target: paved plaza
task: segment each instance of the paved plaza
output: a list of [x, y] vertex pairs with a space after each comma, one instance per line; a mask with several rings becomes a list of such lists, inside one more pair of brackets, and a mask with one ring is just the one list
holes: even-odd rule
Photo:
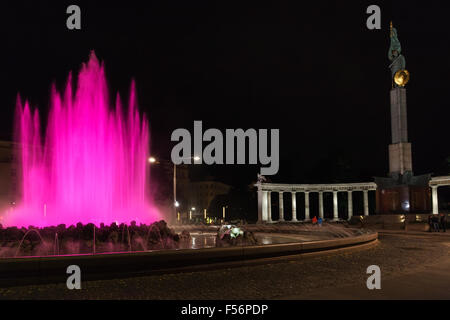
[[[271, 259], [265, 263], [249, 265], [234, 265], [233, 267], [220, 269], [109, 280], [91, 281], [82, 282], [82, 290], [67, 290], [65, 283], [34, 286], [0, 288], [0, 298], [6, 299], [231, 299], [379, 299], [450, 298], [448, 287], [450, 283], [450, 233], [425, 233], [385, 232], [381, 231], [378, 244], [363, 250], [338, 251], [334, 253], [308, 256], [292, 256], [287, 259]], [[375, 264], [381, 267], [381, 290], [368, 290], [365, 286], [367, 277], [366, 268]]]

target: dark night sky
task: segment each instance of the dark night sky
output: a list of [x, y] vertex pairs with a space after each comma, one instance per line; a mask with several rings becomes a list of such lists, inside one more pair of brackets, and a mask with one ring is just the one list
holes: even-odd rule
[[[204, 128], [280, 128], [280, 172], [272, 180], [298, 183], [370, 180], [374, 176], [385, 176], [388, 171], [388, 145], [390, 141], [389, 99], [390, 73], [387, 52], [389, 45], [388, 21], [393, 20], [398, 31], [411, 81], [408, 87], [408, 124], [413, 153], [413, 167], [416, 174], [431, 172], [439, 173], [446, 157], [450, 155], [448, 85], [450, 70], [450, 32], [446, 2], [423, 1], [367, 2], [296, 1], [291, 4], [275, 1], [270, 3], [217, 1], [129, 1], [112, 2], [108, 1], [39, 1], [3, 3], [0, 26], [1, 38], [0, 88], [1, 106], [0, 138], [11, 139], [15, 95], [19, 92], [45, 113], [47, 109], [49, 88], [52, 80], [62, 87], [69, 70], [77, 71], [92, 49], [105, 63], [110, 90], [126, 95], [132, 76], [137, 80], [140, 107], [149, 117], [152, 130], [152, 151], [159, 156], [169, 157], [173, 143], [169, 140], [173, 130], [180, 127], [192, 130], [193, 120], [203, 120]], [[247, 183], [254, 179], [259, 168], [242, 166], [208, 167], [211, 173], [228, 182]], [[82, 31], [66, 30], [66, 7], [71, 4], [79, 4], [82, 12]], [[371, 31], [366, 28], [366, 7], [377, 3], [382, 9], [382, 30]]]

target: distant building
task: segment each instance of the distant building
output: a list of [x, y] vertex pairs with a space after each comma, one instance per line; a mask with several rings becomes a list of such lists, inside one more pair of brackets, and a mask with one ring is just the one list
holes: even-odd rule
[[[212, 177], [208, 177], [204, 180], [200, 181], [191, 181], [190, 165], [181, 164], [176, 166], [176, 187], [177, 185], [176, 199], [180, 205], [178, 209], [181, 219], [189, 219], [190, 216], [197, 218], [203, 217], [205, 208], [207, 211], [211, 203], [216, 196], [228, 194], [231, 187], [221, 182], [215, 181]], [[156, 184], [156, 188], [154, 188], [153, 199], [158, 205], [163, 206], [167, 208], [171, 208], [173, 203], [173, 179], [174, 167], [172, 162], [168, 161], [163, 161], [152, 169], [151, 175], [152, 179]]]
[[230, 190], [230, 186], [221, 182], [216, 181], [212, 180], [207, 180], [203, 181], [192, 182], [187, 185], [187, 189], [183, 191], [188, 193], [189, 204], [191, 208], [195, 208], [195, 213], [192, 215], [198, 216], [203, 215], [205, 208], [207, 211], [212, 201], [216, 196], [228, 194]]
[[13, 148], [14, 144], [10, 141], [0, 141], [0, 211], [7, 209], [15, 201], [16, 187], [16, 172], [15, 167], [13, 163]]

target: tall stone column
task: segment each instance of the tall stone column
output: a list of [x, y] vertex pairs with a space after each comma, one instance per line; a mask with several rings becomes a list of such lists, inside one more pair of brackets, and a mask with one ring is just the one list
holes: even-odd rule
[[338, 214], [338, 193], [337, 191], [333, 191], [333, 220], [337, 220], [339, 219]]
[[404, 142], [408, 142], [407, 121], [407, 109], [406, 92], [406, 88], [397, 87], [390, 90], [391, 114], [391, 126], [392, 140], [392, 144], [400, 143]]
[[258, 184], [258, 189], [257, 193], [258, 197], [258, 218], [257, 223], [263, 223], [263, 192], [260, 184]]
[[297, 219], [296, 202], [296, 192], [291, 192], [292, 198], [292, 222], [295, 222], [299, 221]]
[[305, 192], [305, 219], [306, 221], [310, 220], [310, 215], [309, 198], [309, 192]]
[[323, 192], [321, 191], [319, 191], [319, 217], [323, 219], [324, 219], [324, 213], [323, 196]]
[[353, 204], [352, 195], [352, 191], [348, 191], [348, 220], [350, 220], [353, 215]]
[[393, 178], [399, 174], [403, 174], [408, 171], [412, 171], [411, 145], [408, 141], [407, 126], [407, 113], [406, 92], [406, 88], [397, 87], [392, 89], [390, 94], [391, 102], [391, 122], [392, 142], [389, 146], [389, 164], [390, 174]]
[[268, 218], [268, 213], [267, 215], [268, 207], [268, 191], [263, 191], [263, 195], [262, 212], [262, 220], [263, 222], [267, 222]]
[[271, 191], [268, 191], [267, 196], [267, 220], [268, 222], [272, 222], [272, 218], [271, 205]]
[[364, 200], [364, 216], [369, 216], [368, 198], [368, 190], [363, 190]]
[[439, 213], [438, 202], [438, 195], [437, 190], [438, 186], [432, 186], [432, 206], [433, 214], [437, 214]]
[[279, 221], [285, 221], [284, 218], [284, 210], [283, 197], [283, 193], [281, 190], [279, 193]]

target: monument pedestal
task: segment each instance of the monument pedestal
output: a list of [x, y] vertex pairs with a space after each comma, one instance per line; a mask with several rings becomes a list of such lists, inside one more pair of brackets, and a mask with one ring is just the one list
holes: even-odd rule
[[407, 185], [396, 185], [398, 186], [386, 187], [378, 187], [376, 194], [376, 214], [398, 214], [421, 213], [426, 213], [431, 211], [430, 190], [429, 186]]

